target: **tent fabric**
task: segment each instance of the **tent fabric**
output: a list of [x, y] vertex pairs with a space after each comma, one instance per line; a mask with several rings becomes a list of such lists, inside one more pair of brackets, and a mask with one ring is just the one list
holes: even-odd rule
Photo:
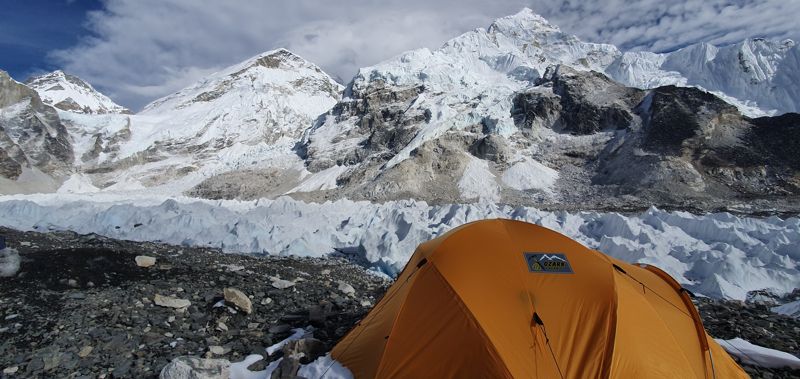
[[373, 309], [333, 349], [333, 356], [359, 378], [748, 378], [746, 374], [726, 352], [707, 335], [686, 291], [666, 273], [652, 266], [628, 264], [587, 248], [566, 236], [536, 225], [510, 220], [485, 220], [464, 225], [419, 246], [396, 281]]

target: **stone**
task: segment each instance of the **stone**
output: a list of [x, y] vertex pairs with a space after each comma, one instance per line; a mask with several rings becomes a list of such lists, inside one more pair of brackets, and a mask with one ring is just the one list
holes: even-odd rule
[[83, 349], [82, 347], [78, 353], [78, 355], [79, 357], [84, 358], [88, 356], [92, 353], [93, 347], [91, 346], [84, 346]]
[[277, 277], [271, 277], [272, 282], [271, 283], [272, 287], [279, 289], [284, 289], [292, 287], [295, 285], [295, 282], [287, 280], [282, 279]]
[[241, 291], [235, 288], [224, 288], [224, 297], [226, 301], [234, 305], [239, 309], [243, 311], [247, 314], [251, 314], [253, 310], [251, 300]]
[[181, 356], [174, 359], [161, 370], [159, 378], [162, 379], [209, 379], [230, 378], [230, 368], [231, 362], [226, 359], [205, 359], [197, 357], [187, 356]]
[[226, 352], [225, 351], [224, 347], [216, 345], [211, 345], [213, 346], [209, 346], [208, 351], [215, 355], [222, 355]]
[[345, 294], [346, 295], [351, 296], [355, 295], [355, 290], [350, 284], [343, 281], [339, 281], [338, 284], [338, 290]]
[[135, 257], [135, 261], [137, 265], [137, 266], [145, 268], [153, 266], [156, 262], [156, 257], [140, 255]]
[[54, 352], [43, 355], [42, 359], [44, 364], [43, 369], [46, 371], [51, 370], [59, 366], [61, 359], [62, 354], [58, 352]]
[[227, 326], [224, 322], [218, 322], [217, 327], [218, 330], [227, 332], [229, 330]]
[[164, 296], [157, 294], [154, 297], [154, 303], [159, 306], [179, 309], [188, 307], [192, 303], [188, 300], [175, 298], [174, 297]]
[[19, 367], [17, 366], [10, 366], [12, 367], [8, 367], [3, 370], [3, 374], [4, 374], [8, 375], [13, 374], [19, 371]]

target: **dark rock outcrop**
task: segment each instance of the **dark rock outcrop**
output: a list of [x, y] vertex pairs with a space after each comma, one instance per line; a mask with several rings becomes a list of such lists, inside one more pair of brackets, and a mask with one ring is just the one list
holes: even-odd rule
[[0, 175], [10, 179], [16, 179], [21, 173], [23, 168], [34, 167], [47, 174], [54, 175], [64, 174], [71, 170], [73, 159], [73, 152], [67, 131], [54, 108], [43, 103], [38, 94], [26, 86], [13, 80], [7, 73], [0, 71], [0, 108], [6, 108], [10, 116], [0, 118]]

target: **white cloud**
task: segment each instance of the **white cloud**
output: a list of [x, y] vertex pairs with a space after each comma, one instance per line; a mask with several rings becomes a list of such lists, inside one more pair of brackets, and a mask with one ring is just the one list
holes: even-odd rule
[[65, 69], [85, 79], [125, 106], [137, 109], [149, 101], [177, 90], [210, 73], [264, 51], [279, 47], [286, 47], [317, 64], [333, 75], [348, 81], [359, 67], [370, 65], [407, 50], [423, 47], [435, 48], [452, 37], [475, 28], [488, 26], [492, 19], [516, 12], [524, 6], [529, 6], [569, 32], [589, 41], [614, 43], [625, 49], [669, 50], [694, 42], [730, 43], [750, 36], [799, 37], [794, 18], [800, 13], [800, 2], [779, 0], [692, 0], [680, 2], [657, 0], [596, 0], [556, 2], [551, 0], [499, 0], [493, 1], [459, 0], [428, 1], [418, 0], [264, 1], [242, 0], [107, 0], [103, 11], [90, 13], [88, 24], [93, 33], [76, 46], [51, 54]]

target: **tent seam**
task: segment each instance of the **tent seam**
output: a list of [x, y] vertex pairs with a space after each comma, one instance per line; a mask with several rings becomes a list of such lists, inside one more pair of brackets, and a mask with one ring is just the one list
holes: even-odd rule
[[452, 285], [442, 273], [438, 269], [434, 264], [432, 270], [434, 270], [438, 276], [446, 286], [447, 288], [454, 296], [458, 305], [467, 316], [470, 321], [474, 323], [482, 338], [487, 343], [494, 355], [501, 363], [507, 378], [515, 378], [511, 374], [502, 357], [493, 342], [489, 337], [481, 324], [475, 316]]

